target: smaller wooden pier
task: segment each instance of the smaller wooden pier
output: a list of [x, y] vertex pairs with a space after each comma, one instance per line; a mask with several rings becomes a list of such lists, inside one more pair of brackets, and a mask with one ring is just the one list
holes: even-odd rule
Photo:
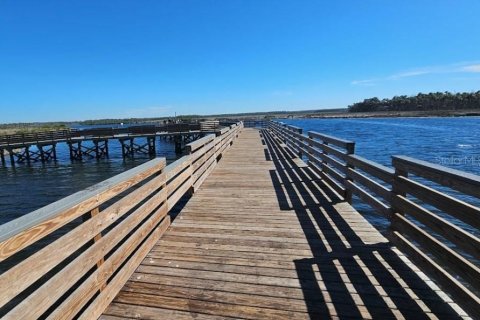
[[[221, 130], [219, 136], [209, 135], [187, 145], [188, 154], [166, 167], [165, 159], [156, 159], [4, 225], [0, 225], [0, 316], [6, 319], [147, 319], [429, 319], [480, 319], [479, 222], [480, 177], [406, 157], [393, 156], [393, 168], [383, 166], [355, 155], [354, 142], [314, 132], [303, 134], [301, 129], [270, 121], [264, 129], [246, 128], [240, 123]], [[388, 232], [381, 234], [352, 206], [358, 200], [375, 208], [389, 226]]]
[[69, 156], [72, 161], [93, 158], [100, 159], [109, 157], [109, 141], [116, 140], [120, 141], [123, 158], [133, 158], [137, 154], [141, 154], [156, 157], [156, 139], [162, 139], [172, 141], [175, 145], [175, 153], [182, 154], [185, 145], [211, 133], [218, 133], [221, 126], [218, 121], [206, 121], [198, 123], [191, 123], [170, 124], [158, 126], [152, 125], [132, 126], [121, 128], [99, 128], [79, 130], [62, 130], [0, 136], [0, 154], [1, 164], [5, 166], [9, 157], [11, 166], [20, 163], [30, 164], [34, 162], [57, 161], [57, 144], [64, 143], [68, 144]]

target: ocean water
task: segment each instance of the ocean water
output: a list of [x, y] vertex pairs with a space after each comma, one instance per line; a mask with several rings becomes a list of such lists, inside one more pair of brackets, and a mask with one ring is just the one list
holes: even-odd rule
[[[404, 155], [474, 174], [480, 175], [480, 117], [459, 117], [457, 118], [378, 118], [356, 119], [286, 119], [280, 121], [302, 128], [304, 133], [308, 131], [314, 131], [353, 141], [355, 142], [355, 153], [372, 161], [391, 167], [391, 155]], [[353, 205], [375, 226], [384, 232], [389, 223], [373, 210], [358, 199], [354, 199]], [[478, 205], [478, 200], [453, 192], [449, 189], [436, 186], [437, 190], [446, 192], [458, 197], [467, 202]], [[474, 230], [469, 226], [457, 221], [451, 221], [477, 235], [478, 230]]]

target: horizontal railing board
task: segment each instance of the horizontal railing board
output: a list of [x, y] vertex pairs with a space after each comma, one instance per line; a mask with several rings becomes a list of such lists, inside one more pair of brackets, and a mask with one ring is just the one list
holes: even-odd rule
[[206, 136], [190, 143], [186, 145], [187, 152], [191, 153], [195, 151], [212, 141], [215, 137], [215, 135], [211, 134], [210, 134]]
[[[323, 182], [349, 202], [354, 194], [363, 202], [388, 219], [392, 227], [403, 231], [417, 241], [411, 243], [405, 238], [393, 237], [405, 249], [406, 253], [419, 261], [420, 266], [427, 269], [435, 265], [433, 274], [445, 285], [451, 285], [455, 288], [451, 291], [456, 298], [470, 300], [462, 303], [471, 312], [478, 299], [454, 278], [457, 274], [467, 283], [478, 290], [479, 277], [477, 265], [465, 259], [462, 255], [470, 255], [478, 259], [480, 252], [480, 240], [467, 225], [464, 230], [456, 225], [461, 221], [470, 225], [478, 231], [480, 224], [480, 208], [426, 185], [408, 178], [409, 173], [419, 176], [436, 183], [449, 187], [467, 195], [477, 197], [480, 193], [480, 177], [411, 158], [397, 156], [392, 159], [393, 169], [354, 154], [354, 142], [314, 132], [308, 132], [308, 137], [298, 133], [287, 125], [270, 122], [268, 126], [274, 137], [284, 149], [306, 155], [309, 167], [322, 178]], [[443, 211], [442, 216], [436, 214], [405, 197], [406, 193], [429, 206], [433, 206]], [[422, 252], [424, 246], [438, 257], [435, 263]], [[451, 222], [443, 219], [443, 213], [450, 215], [455, 221]], [[416, 223], [425, 224], [425, 229], [420, 228]], [[447, 243], [442, 243], [436, 237], [442, 238]], [[397, 212], [407, 215], [407, 220]], [[346, 174], [336, 171], [341, 170]]]
[[319, 155], [322, 161], [334, 167], [335, 167], [335, 169], [343, 173], [344, 175], [346, 172], [347, 168], [346, 164], [342, 163], [336, 159], [335, 159], [327, 154], [324, 153]]
[[407, 235], [417, 242], [423, 247], [433, 254], [451, 269], [466, 280], [471, 285], [477, 290], [480, 290], [480, 269], [469, 261], [435, 238], [400, 214], [396, 213], [392, 218], [392, 229], [400, 231], [403, 235]]
[[[165, 167], [165, 159], [156, 159], [78, 193], [84, 195], [86, 191], [93, 192], [94, 203], [82, 202], [76, 212], [78, 216], [82, 215], [85, 219], [80, 224], [46, 246], [10, 268], [0, 275], [0, 286], [8, 289], [0, 292], [1, 306], [18, 298], [19, 302], [9, 306], [10, 310], [6, 313], [5, 318], [36, 318], [48, 310], [49, 318], [64, 317], [76, 317], [79, 311], [84, 311], [83, 316], [91, 316], [90, 310], [96, 314], [100, 314], [117, 293], [171, 222], [166, 213], [193, 187], [195, 173], [192, 159], [196, 159], [200, 170], [207, 166], [196, 183], [203, 181], [215, 166], [217, 160], [215, 148], [220, 154], [230, 147], [242, 126], [241, 122], [217, 138], [211, 140], [192, 153]], [[108, 190], [109, 182], [121, 180], [129, 177], [128, 183], [121, 181], [114, 189], [117, 193], [108, 197], [97, 192]], [[24, 291], [44, 276], [48, 278], [26, 296]], [[123, 196], [100, 210], [98, 206], [121, 194]], [[42, 236], [47, 236], [57, 229], [40, 229]], [[28, 243], [23, 243], [24, 248], [39, 240], [34, 238]], [[59, 271], [53, 274], [48, 273], [60, 266]]]
[[164, 158], [158, 158], [150, 161], [123, 173], [74, 194], [0, 226], [0, 261], [3, 260], [61, 227], [67, 223], [105, 202], [162, 169], [165, 167], [166, 161]]
[[204, 163], [210, 159], [210, 158], [215, 157], [215, 152], [217, 151], [213, 148], [213, 144], [211, 148], [200, 156], [193, 164], [192, 162], [192, 168], [194, 172], [200, 168]]
[[346, 149], [351, 147], [354, 143], [355, 142], [343, 139], [342, 139], [327, 135], [312, 131], [309, 131], [308, 134], [310, 138], [312, 138], [319, 139], [328, 143], [330, 143]]
[[308, 136], [303, 135], [303, 134], [292, 131], [290, 131], [289, 134], [292, 138], [298, 141], [304, 142], [309, 140]]
[[343, 183], [346, 178], [346, 176], [341, 172], [337, 171], [335, 167], [330, 166], [326, 163], [314, 157], [308, 157], [309, 161], [316, 164], [316, 165], [332, 177], [339, 182]]
[[191, 167], [187, 167], [184, 171], [177, 176], [166, 185], [167, 195], [169, 197], [178, 189], [180, 185], [181, 185], [192, 175], [192, 171]]
[[324, 172], [315, 164], [310, 164], [310, 167], [324, 180], [325, 180], [328, 185], [342, 197], [345, 197], [345, 193], [346, 189], [343, 185], [341, 185]]
[[190, 175], [173, 193], [168, 199], [167, 201], [167, 205], [169, 210], [174, 207], [174, 206], [180, 199], [192, 186], [192, 176]]
[[349, 155], [347, 158], [347, 163], [350, 165], [360, 169], [371, 175], [384, 181], [391, 184], [393, 183], [394, 174], [394, 170], [390, 168], [364, 158], [357, 155]]
[[414, 174], [431, 180], [445, 186], [475, 197], [480, 197], [480, 176], [450, 168], [405, 156], [393, 156], [392, 159], [393, 166], [407, 172], [410, 172]]
[[392, 195], [392, 191], [374, 180], [352, 168], [348, 168], [346, 173], [348, 178], [349, 178], [355, 182], [361, 184], [387, 201], [391, 201]]
[[399, 176], [396, 182], [396, 187], [402, 192], [413, 195], [415, 197], [437, 208], [454, 217], [459, 219], [468, 224], [478, 229], [480, 228], [480, 208], [433, 189], [422, 184], [407, 178]]
[[224, 128], [220, 130], [219, 131], [220, 135], [222, 135], [229, 131], [231, 129], [229, 128]]
[[193, 173], [194, 182], [195, 184], [196, 180], [204, 174], [207, 169], [211, 164], [216, 162], [216, 157], [214, 153], [211, 154], [213, 155], [206, 160], [207, 161], [202, 162], [201, 166], [198, 169], [198, 170]]
[[346, 161], [347, 157], [348, 154], [344, 151], [340, 151], [339, 149], [324, 144], [318, 141], [312, 139], [307, 142], [311, 144], [311, 146], [315, 147], [319, 149], [323, 152], [333, 155], [343, 161]]
[[141, 262], [147, 255], [166, 230], [170, 224], [170, 218], [168, 215], [161, 223], [159, 227], [155, 229], [153, 233], [142, 245], [115, 276], [111, 281], [112, 285], [100, 292], [95, 302], [90, 305], [79, 317], [79, 319], [97, 319], [115, 297], [130, 277], [133, 272], [137, 269]]
[[166, 180], [169, 181], [173, 178], [178, 174], [190, 166], [191, 162], [191, 158], [187, 155], [186, 155], [175, 161], [167, 166], [164, 171], [166, 175]]
[[283, 126], [288, 130], [293, 131], [299, 133], [303, 132], [301, 131], [303, 130], [299, 127], [291, 125], [289, 125], [282, 123]]
[[401, 212], [401, 213], [410, 215], [414, 218], [430, 228], [453, 243], [458, 247], [477, 258], [478, 260], [480, 257], [480, 240], [476, 237], [457, 226], [436, 215], [423, 207], [400, 195], [395, 195], [393, 198], [393, 207]]
[[65, 300], [60, 306], [56, 308], [55, 312], [48, 317], [52, 320], [61, 315], [64, 318], [70, 316], [72, 319], [96, 293], [99, 290], [103, 291], [108, 290], [110, 286], [116, 286], [111, 282], [104, 287], [102, 286], [125, 261], [132, 253], [136, 251], [141, 243], [158, 224], [159, 220], [166, 221], [163, 219], [167, 213], [166, 206], [163, 206], [156, 210], [155, 214], [122, 244], [114, 253], [85, 280], [83, 281], [81, 285], [72, 292], [68, 300]]
[[[8, 317], [19, 320], [22, 316], [26, 318], [37, 318], [41, 315], [60, 298], [98, 262], [101, 259], [105, 256], [133, 230], [139, 225], [139, 223], [152, 212], [140, 208], [136, 210], [137, 214], [130, 215], [122, 221], [110, 232], [101, 238], [77, 257], [64, 268], [54, 275], [48, 281], [18, 304], [8, 313]], [[158, 201], [164, 199], [156, 199]]]
[[[99, 214], [86, 221], [71, 231], [19, 263], [15, 267], [8, 270], [0, 275], [0, 287], [5, 289], [0, 294], [0, 307], [6, 304], [10, 298], [18, 294], [32, 284], [65, 259], [92, 239], [98, 234], [117, 221], [126, 213], [130, 210], [142, 199], [150, 195], [162, 185], [166, 177], [162, 174], [136, 190], [104, 210]], [[156, 193], [156, 199], [166, 198], [165, 194], [165, 190]], [[9, 285], [15, 281], [15, 286]], [[32, 270], [32, 265], [35, 266]]]
[[206, 169], [203, 174], [199, 176], [197, 180], [193, 183], [193, 187], [194, 191], [197, 191], [198, 189], [203, 183], [216, 166], [216, 162], [214, 161], [210, 162], [212, 163], [206, 165]]
[[404, 252], [425, 272], [439, 282], [444, 290], [448, 292], [455, 298], [455, 302], [459, 304], [470, 315], [474, 318], [480, 318], [480, 298], [475, 295], [462, 284], [453, 276], [447, 272], [438, 264], [420, 250], [412, 243], [397, 231], [394, 231], [390, 237], [390, 240]]
[[347, 180], [346, 185], [347, 189], [352, 191], [356, 195], [366, 203], [379, 212], [383, 217], [390, 218], [392, 211], [391, 207], [385, 204], [376, 198], [371, 194], [354, 183], [354, 182]]

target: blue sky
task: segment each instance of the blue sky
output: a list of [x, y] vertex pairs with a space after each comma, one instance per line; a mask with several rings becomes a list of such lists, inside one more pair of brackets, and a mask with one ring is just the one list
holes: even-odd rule
[[480, 91], [480, 0], [403, 0], [298, 1], [264, 0], [206, 0], [104, 1], [100, 0], [40, 1], [1, 0], [0, 7], [0, 123], [130, 117], [150, 117], [180, 114], [207, 114], [258, 111], [315, 109], [345, 107], [354, 102], [375, 96], [382, 98], [396, 95], [435, 91]]

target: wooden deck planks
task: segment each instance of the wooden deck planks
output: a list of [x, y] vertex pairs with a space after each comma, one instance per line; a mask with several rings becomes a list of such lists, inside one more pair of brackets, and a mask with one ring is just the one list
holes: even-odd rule
[[270, 133], [245, 128], [240, 136], [201, 187], [190, 200], [165, 234], [158, 242], [102, 316], [106, 319], [137, 318], [156, 319], [215, 319], [228, 318], [269, 319], [349, 318], [466, 318], [466, 314], [426, 276], [395, 248], [354, 209], [325, 184], [320, 177], [297, 158], [292, 158], [292, 152], [282, 147]]

